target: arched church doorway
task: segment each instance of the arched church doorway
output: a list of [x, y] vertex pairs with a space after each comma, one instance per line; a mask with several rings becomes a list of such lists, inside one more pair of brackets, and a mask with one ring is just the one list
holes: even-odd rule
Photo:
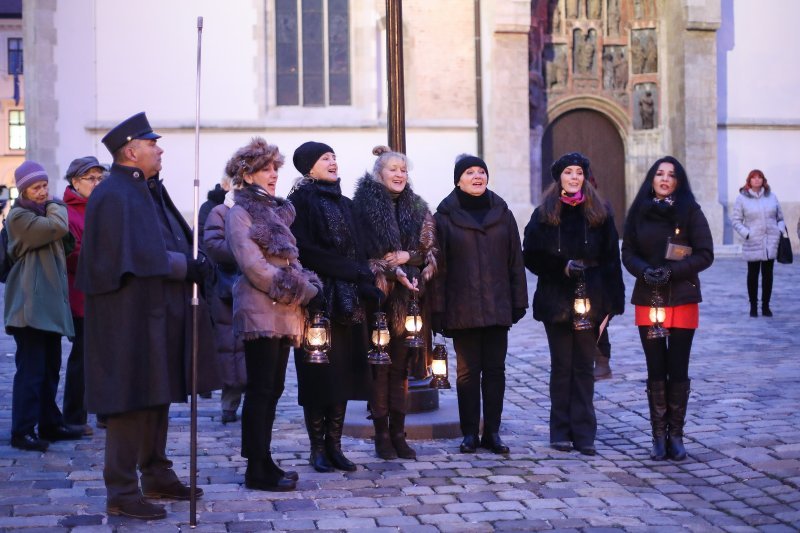
[[617, 229], [621, 236], [622, 226], [625, 214], [625, 158], [623, 142], [614, 124], [603, 114], [589, 109], [578, 109], [563, 114], [547, 127], [542, 142], [542, 190], [544, 191], [552, 182], [550, 167], [556, 159], [565, 153], [576, 151], [580, 152], [590, 159], [592, 170], [596, 180], [600, 194], [609, 202], [613, 210]]

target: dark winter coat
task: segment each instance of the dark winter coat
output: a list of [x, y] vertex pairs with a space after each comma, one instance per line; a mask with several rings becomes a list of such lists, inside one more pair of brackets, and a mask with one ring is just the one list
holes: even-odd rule
[[480, 224], [460, 205], [455, 188], [439, 205], [434, 216], [436, 224], [440, 250], [438, 266], [439, 272], [434, 281], [432, 308], [434, 313], [443, 313], [443, 326], [447, 331], [494, 326], [512, 326], [512, 309], [526, 309], [528, 305], [527, 286], [518, 227], [514, 217], [503, 199], [488, 189], [485, 194], [489, 195], [489, 210]]
[[66, 256], [62, 240], [68, 233], [67, 207], [59, 202], [48, 202], [44, 216], [22, 207], [15, 205], [9, 212], [6, 224], [9, 240], [7, 249], [15, 261], [5, 282], [4, 317], [6, 329], [27, 327], [68, 336], [74, 335], [73, 323], [69, 305], [67, 282]]
[[363, 302], [359, 292], [359, 284], [373, 283], [373, 276], [369, 269], [361, 235], [354, 215], [352, 201], [341, 194], [340, 182], [331, 182], [304, 180], [295, 187], [288, 197], [295, 207], [297, 215], [290, 228], [297, 240], [300, 262], [319, 276], [323, 283], [328, 315], [332, 323], [332, 345], [329, 353], [330, 365], [309, 364], [302, 362], [304, 352], [300, 349], [294, 349], [298, 378], [298, 401], [300, 405], [327, 405], [352, 400], [368, 400], [370, 379], [366, 356], [368, 348], [367, 337], [367, 321]]
[[288, 227], [295, 218], [295, 210], [291, 203], [283, 199], [272, 197], [258, 186], [248, 186], [235, 192], [235, 204], [228, 213], [225, 224], [225, 236], [242, 274], [233, 286], [233, 320], [234, 334], [247, 340], [265, 337], [279, 338], [286, 337], [297, 347], [301, 343], [305, 316], [305, 306], [321, 289], [321, 284], [315, 273], [303, 269], [298, 260], [296, 241]]
[[[403, 335], [405, 328], [405, 322], [411, 291], [396, 281], [398, 268], [409, 280], [418, 280], [420, 306], [425, 307], [427, 300], [425, 296], [427, 285], [436, 272], [436, 260], [437, 248], [435, 224], [426, 202], [407, 185], [397, 198], [393, 199], [386, 187], [367, 174], [359, 180], [353, 199], [358, 220], [361, 226], [370, 267], [376, 278], [376, 286], [386, 294], [384, 305], [393, 335]], [[383, 259], [388, 252], [407, 251], [411, 256], [409, 262], [396, 268], [390, 268]]]
[[[186, 400], [190, 387], [190, 369], [192, 346], [191, 284], [184, 279], [186, 266], [182, 254], [191, 252], [191, 231], [156, 177], [145, 181], [141, 169], [114, 164], [108, 177], [94, 189], [87, 206], [83, 239], [77, 274], [78, 287], [85, 293], [85, 348], [86, 392], [89, 412], [108, 414], [132, 411]], [[202, 392], [221, 388], [208, 308], [202, 297], [198, 306], [198, 390]], [[167, 231], [162, 218], [165, 212], [170, 229], [169, 238], [176, 243], [172, 250], [167, 247]], [[151, 186], [159, 193], [164, 212], [157, 205]]]
[[198, 212], [198, 221], [199, 243], [205, 243], [204, 235], [205, 223], [209, 215], [213, 208], [223, 203], [226, 193], [220, 184], [216, 184], [214, 188], [207, 193], [207, 200], [200, 205]]
[[[218, 274], [217, 279], [219, 286], [213, 286], [207, 293], [213, 323], [216, 345], [219, 356], [223, 385], [227, 387], [237, 388], [246, 386], [246, 369], [243, 339], [234, 335], [233, 326], [233, 298], [230, 285], [222, 286], [223, 275]], [[204, 243], [205, 251], [214, 262], [219, 271], [223, 270], [236, 277], [240, 275], [236, 261], [225, 237], [225, 219], [230, 209], [227, 205], [222, 204], [213, 208], [206, 219], [204, 231]], [[220, 294], [223, 289], [227, 294]]]
[[572, 321], [576, 280], [569, 278], [564, 270], [569, 260], [583, 260], [589, 267], [584, 271], [587, 293], [591, 303], [590, 318], [597, 325], [608, 315], [618, 315], [624, 312], [624, 287], [620, 262], [619, 241], [613, 218], [610, 214], [600, 226], [591, 227], [583, 214], [583, 205], [571, 206], [564, 204], [561, 208], [561, 220], [559, 226], [546, 223], [541, 206], [535, 210], [525, 230], [524, 241], [525, 266], [538, 277], [533, 302], [533, 319], [547, 323], [566, 323]]
[[[699, 205], [695, 203], [682, 211], [663, 202], [649, 202], [626, 220], [622, 248], [622, 261], [625, 267], [636, 279], [631, 301], [635, 305], [650, 306], [652, 290], [643, 280], [643, 273], [646, 268], [666, 265], [672, 270], [668, 285], [660, 291], [667, 307], [701, 302], [702, 298], [698, 273], [710, 267], [714, 260], [713, 241], [708, 223]], [[674, 243], [692, 246], [692, 255], [678, 261], [664, 259], [668, 237], [672, 237]]]
[[66, 258], [67, 264], [69, 299], [71, 311], [73, 316], [80, 317], [84, 317], [84, 295], [75, 285], [75, 276], [81, 247], [84, 228], [85, 210], [88, 199], [79, 194], [70, 186], [65, 189], [63, 199], [67, 206], [68, 216], [69, 230], [74, 238], [74, 247], [71, 253]]

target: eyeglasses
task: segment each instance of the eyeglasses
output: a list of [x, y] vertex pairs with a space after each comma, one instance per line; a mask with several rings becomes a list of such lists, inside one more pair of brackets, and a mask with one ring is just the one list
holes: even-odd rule
[[96, 185], [102, 181], [103, 181], [104, 177], [100, 176], [96, 177], [85, 177], [77, 178], [83, 181], [89, 182], [95, 185]]

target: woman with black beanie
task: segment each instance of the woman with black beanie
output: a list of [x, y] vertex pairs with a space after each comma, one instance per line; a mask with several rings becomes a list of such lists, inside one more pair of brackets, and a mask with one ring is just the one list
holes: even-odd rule
[[367, 263], [367, 257], [353, 210], [353, 202], [341, 193], [336, 156], [332, 148], [323, 142], [305, 142], [294, 152], [293, 163], [301, 175], [287, 198], [295, 205], [297, 215], [290, 228], [296, 238], [302, 264], [316, 273], [322, 281], [326, 312], [331, 322], [331, 348], [328, 354], [329, 364], [307, 363], [303, 349], [295, 349], [295, 362], [298, 378], [298, 402], [303, 408], [311, 447], [310, 464], [319, 472], [330, 472], [336, 469], [355, 472], [356, 466], [341, 452], [341, 439], [348, 400], [368, 400], [370, 377], [367, 361], [367, 327], [365, 300], [381, 301], [383, 294], [374, 284], [374, 277]]
[[[432, 296], [433, 328], [453, 338], [457, 359], [457, 391], [461, 431], [464, 437], [460, 447], [461, 453], [474, 453], [479, 446], [500, 454], [508, 453], [509, 449], [499, 436], [505, 388], [505, 361], [510, 327], [525, 315], [528, 304], [526, 279], [517, 224], [505, 201], [487, 188], [489, 177], [488, 167], [480, 157], [462, 154], [456, 161], [454, 169], [454, 190], [440, 203], [434, 216], [440, 248], [439, 273], [434, 279], [434, 288]], [[481, 412], [481, 397], [483, 397], [483, 436], [478, 438]]]
[[[624, 294], [617, 232], [611, 215], [605, 203], [586, 177], [589, 169], [589, 159], [574, 151], [559, 158], [550, 168], [554, 183], [548, 188], [525, 229], [524, 246], [525, 266], [538, 277], [533, 302], [533, 314], [535, 319], [544, 323], [551, 357], [550, 392], [551, 401], [550, 422], [550, 446], [558, 451], [569, 451], [574, 448], [582, 454], [592, 456], [596, 454], [595, 441], [597, 424], [593, 403], [594, 383], [593, 368], [597, 345], [597, 327], [607, 316], [622, 314], [624, 307]], [[575, 301], [581, 289], [589, 300], [589, 304], [576, 323]]]

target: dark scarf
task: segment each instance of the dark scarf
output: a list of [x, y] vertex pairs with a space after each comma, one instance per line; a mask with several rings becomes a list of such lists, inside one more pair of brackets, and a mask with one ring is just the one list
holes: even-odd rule
[[41, 204], [23, 197], [24, 196], [19, 196], [15, 201], [15, 206], [23, 208], [33, 212], [40, 216], [46, 216], [46, 207], [45, 203], [41, 203]]
[[[293, 190], [309, 188], [318, 202], [322, 217], [322, 224], [327, 231], [327, 235], [316, 237], [329, 240], [331, 247], [338, 255], [354, 261], [360, 261], [355, 239], [356, 223], [350, 210], [342, 207], [343, 199], [339, 179], [333, 182], [304, 178], [296, 184]], [[323, 282], [328, 314], [337, 323], [348, 325], [363, 323], [366, 317], [363, 303], [360, 298], [356, 283], [333, 277], [323, 277]]]
[[482, 224], [491, 207], [490, 202], [490, 196], [487, 188], [481, 196], [474, 196], [464, 192], [460, 188], [456, 187], [455, 189], [459, 204], [477, 223]]

